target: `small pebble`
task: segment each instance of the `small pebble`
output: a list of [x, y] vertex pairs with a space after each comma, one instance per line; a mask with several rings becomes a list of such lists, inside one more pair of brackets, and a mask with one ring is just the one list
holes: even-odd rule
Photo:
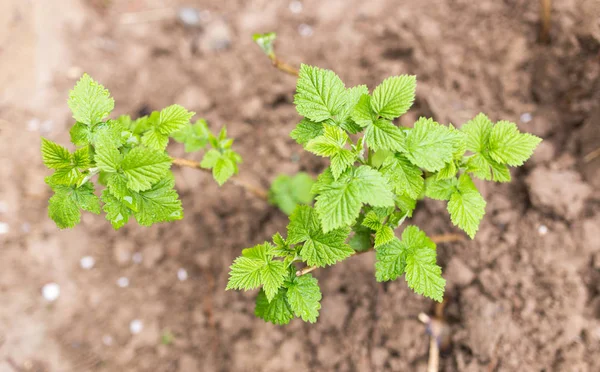
[[308, 37], [312, 35], [313, 33], [313, 28], [310, 26], [306, 24], [300, 24], [298, 27], [298, 31], [300, 35], [304, 37]]
[[132, 257], [133, 262], [137, 264], [138, 264], [142, 263], [143, 259], [143, 256], [141, 252], [135, 252]]
[[538, 229], [538, 233], [541, 235], [546, 235], [548, 232], [548, 227], [544, 225], [540, 225]]
[[5, 234], [7, 234], [9, 231], [9, 225], [7, 223], [1, 222], [0, 223], [0, 235]]
[[56, 283], [49, 283], [45, 285], [44, 285], [42, 289], [42, 294], [44, 298], [45, 299], [50, 302], [57, 300], [60, 295], [60, 286]]
[[303, 8], [303, 6], [301, 2], [299, 1], [293, 1], [289, 4], [289, 8], [292, 13], [297, 14], [301, 12]]
[[128, 287], [130, 282], [129, 283], [129, 279], [126, 277], [120, 277], [117, 281], [117, 285], [122, 288]]
[[200, 25], [201, 21], [200, 13], [197, 9], [189, 7], [183, 7], [178, 10], [178, 17], [181, 22], [186, 26], [195, 27]]
[[40, 127], [40, 132], [43, 134], [47, 134], [51, 132], [53, 128], [53, 121], [51, 120], [47, 120], [43, 122]]
[[143, 327], [143, 322], [140, 320], [136, 319], [130, 322], [130, 332], [133, 334], [138, 334], [142, 331]]
[[527, 123], [531, 121], [532, 120], [532, 116], [531, 113], [523, 113], [520, 117], [520, 121], [523, 123]]
[[103, 344], [107, 346], [111, 346], [113, 343], [113, 338], [109, 335], [104, 335], [102, 338], [102, 340]]
[[39, 130], [40, 122], [40, 120], [36, 118], [29, 120], [27, 124], [27, 130], [33, 132]]
[[177, 276], [180, 281], [184, 281], [188, 279], [188, 275], [187, 271], [183, 268], [180, 268], [177, 272]]
[[80, 262], [80, 266], [84, 269], [88, 270], [94, 267], [95, 263], [95, 259], [93, 257], [89, 256], [84, 256], [86, 257], [81, 258]]

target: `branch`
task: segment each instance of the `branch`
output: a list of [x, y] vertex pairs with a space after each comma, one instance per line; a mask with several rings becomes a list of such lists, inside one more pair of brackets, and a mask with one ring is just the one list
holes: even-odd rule
[[551, 11], [552, 7], [551, 4], [551, 0], [540, 0], [540, 22], [539, 41], [542, 43], [549, 43], [550, 39], [551, 17]]
[[[266, 201], [268, 200], [268, 191], [258, 186], [253, 185], [246, 182], [242, 180], [235, 178], [231, 178], [230, 181], [233, 184], [244, 189], [259, 198]], [[172, 164], [182, 167], [187, 167], [197, 169], [212, 174], [211, 170], [207, 169], [201, 167], [199, 162], [191, 160], [179, 158], [172, 158]]]
[[[436, 235], [429, 237], [435, 244], [462, 241], [466, 238], [461, 234], [456, 234], [450, 233], [448, 234]], [[315, 266], [308, 266], [296, 272], [296, 276], [301, 276], [310, 273], [318, 268]], [[374, 247], [364, 251], [357, 251], [353, 253], [350, 257], [356, 256], [362, 254], [373, 251]]]
[[296, 68], [281, 60], [274, 55], [273, 55], [268, 57], [271, 59], [271, 60], [274, 67], [290, 75], [297, 77], [299, 76], [299, 70]]

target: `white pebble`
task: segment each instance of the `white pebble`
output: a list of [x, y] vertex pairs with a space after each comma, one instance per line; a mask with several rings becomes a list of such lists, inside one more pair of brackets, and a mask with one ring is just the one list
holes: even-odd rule
[[180, 281], [184, 281], [188, 279], [188, 275], [187, 271], [183, 268], [180, 268], [177, 272], [177, 276]]
[[140, 320], [136, 319], [130, 322], [130, 332], [133, 334], [138, 334], [142, 331], [143, 327], [143, 322]]
[[530, 113], [523, 113], [520, 117], [520, 121], [523, 123], [527, 123], [531, 121], [532, 119], [532, 114]]
[[113, 343], [113, 338], [109, 335], [104, 335], [102, 338], [102, 340], [103, 344], [107, 346], [111, 346]]
[[9, 225], [7, 223], [1, 222], [0, 223], [0, 235], [3, 234], [7, 234], [9, 231]]
[[95, 263], [95, 259], [91, 256], [85, 256], [81, 258], [80, 262], [80, 266], [84, 269], [88, 270], [94, 267]]
[[313, 28], [310, 26], [306, 24], [300, 24], [298, 27], [298, 31], [300, 35], [304, 37], [308, 37], [312, 35], [313, 33]]
[[56, 283], [49, 283], [45, 285], [44, 285], [42, 289], [42, 294], [44, 298], [45, 299], [50, 302], [57, 300], [60, 295], [60, 286]]
[[120, 277], [117, 281], [117, 285], [122, 288], [128, 287], [130, 282], [129, 283], [129, 279], [126, 277]]
[[132, 255], [132, 259], [134, 263], [139, 264], [143, 261], [143, 256], [141, 252], [136, 252]]
[[27, 124], [27, 130], [33, 132], [39, 130], [40, 124], [40, 120], [36, 118], [29, 120]]
[[538, 233], [541, 235], [546, 235], [548, 232], [548, 227], [544, 225], [540, 225], [538, 228]]
[[289, 8], [292, 13], [297, 14], [301, 12], [303, 8], [303, 6], [301, 2], [299, 1], [293, 1], [289, 4]]

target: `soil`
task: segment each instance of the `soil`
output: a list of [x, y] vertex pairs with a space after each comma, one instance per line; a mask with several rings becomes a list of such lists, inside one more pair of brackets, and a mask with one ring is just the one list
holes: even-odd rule
[[[449, 324], [451, 346], [441, 355], [441, 371], [600, 371], [600, 156], [593, 155], [600, 145], [600, 7], [597, 0], [554, 1], [550, 44], [538, 44], [539, 3], [525, 0], [432, 0], [397, 2], [390, 0], [340, 0], [270, 1], [84, 0], [38, 1], [4, 0], [0, 5], [0, 221], [9, 230], [0, 234], [0, 371], [335, 371], [426, 371], [429, 337], [416, 315], [433, 312], [433, 303], [411, 292], [402, 280], [383, 284], [374, 281], [373, 255], [360, 255], [332, 268], [316, 271], [324, 295], [319, 323], [310, 325], [297, 320], [283, 327], [267, 324], [253, 315], [255, 293], [224, 292], [229, 265], [241, 249], [261, 242], [286, 227], [285, 215], [232, 185], [218, 186], [203, 173], [188, 169], [175, 171], [186, 215], [181, 222], [144, 228], [132, 224], [115, 233], [102, 216], [85, 214], [80, 227], [60, 232], [45, 214], [50, 191], [42, 181], [47, 173], [39, 157], [40, 135], [66, 144], [71, 120], [65, 101], [71, 86], [84, 70], [111, 90], [117, 102], [116, 113], [142, 114], [178, 102], [200, 113], [214, 129], [226, 125], [245, 161], [239, 178], [266, 188], [277, 174], [301, 171], [317, 174], [325, 162], [303, 151], [287, 135], [299, 120], [292, 103], [295, 79], [273, 69], [249, 36], [255, 32], [278, 31], [277, 54], [291, 64], [308, 63], [336, 70], [349, 86], [365, 82], [372, 88], [389, 75], [407, 73], [418, 75], [418, 98], [412, 111], [400, 120], [409, 126], [420, 114], [460, 125], [482, 110], [495, 120], [508, 119], [545, 140], [525, 167], [514, 171], [512, 184], [478, 184], [488, 203], [486, 217], [474, 241], [441, 244], [438, 248], [448, 285], [445, 317]], [[456, 232], [441, 202], [425, 201], [413, 220], [429, 234]], [[182, 25], [173, 11], [184, 5], [200, 10], [200, 27]], [[50, 303], [41, 296], [44, 284], [60, 284], [60, 298]], [[87, 255], [96, 259], [93, 269], [83, 269], [79, 261]], [[142, 321], [141, 333], [131, 334], [132, 321]], [[123, 276], [129, 280], [127, 288], [116, 285]], [[171, 147], [173, 154], [184, 155], [180, 146]]]

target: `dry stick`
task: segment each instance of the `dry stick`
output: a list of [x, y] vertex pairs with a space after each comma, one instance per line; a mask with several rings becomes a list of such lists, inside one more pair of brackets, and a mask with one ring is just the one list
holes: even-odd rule
[[[431, 236], [430, 238], [433, 242], [437, 244], [450, 242], [461, 241], [465, 240], [464, 235], [458, 234], [448, 233], [450, 234], [444, 234]], [[296, 272], [296, 276], [301, 276], [310, 273], [318, 268], [315, 266], [308, 266]], [[364, 251], [357, 251], [351, 254], [350, 257], [355, 256], [372, 251], [375, 248], [371, 248]]]
[[[251, 193], [259, 198], [264, 200], [268, 200], [268, 191], [258, 186], [250, 184], [245, 181], [235, 178], [231, 178], [230, 182], [235, 185], [242, 188]], [[172, 164], [183, 167], [187, 167], [196, 169], [213, 174], [209, 169], [202, 168], [199, 162], [191, 160], [178, 158], [172, 158]]]
[[600, 156], [600, 148], [597, 149], [592, 151], [586, 155], [585, 155], [584, 160], [587, 164], [588, 163], [595, 159], [596, 157]]
[[274, 67], [290, 75], [297, 77], [299, 76], [299, 71], [298, 69], [279, 59], [274, 55], [268, 56], [271, 60]]
[[544, 43], [548, 43], [550, 40], [551, 15], [551, 0], [540, 0], [540, 29], [539, 38], [540, 42]]

